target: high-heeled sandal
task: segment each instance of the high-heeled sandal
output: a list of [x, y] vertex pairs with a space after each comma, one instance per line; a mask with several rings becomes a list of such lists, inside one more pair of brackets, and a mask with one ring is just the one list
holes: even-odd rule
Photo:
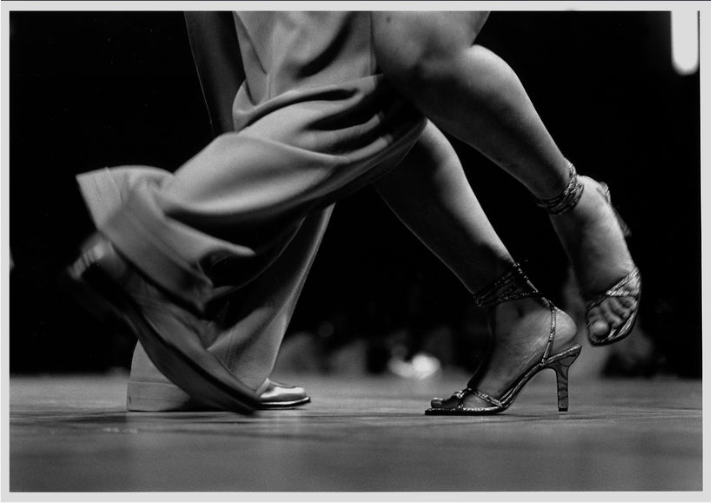
[[[623, 339], [630, 334], [636, 322], [641, 294], [641, 275], [638, 268], [634, 267], [632, 271], [603, 293], [597, 293], [583, 292], [583, 297], [586, 303], [585, 312], [588, 339], [593, 346], [599, 346], [608, 345]], [[590, 311], [595, 307], [611, 297], [629, 297], [635, 300], [635, 307], [621, 326], [611, 327], [608, 333], [602, 336], [597, 336], [591, 333], [589, 319]], [[572, 210], [578, 203], [585, 187], [579, 180], [574, 165], [568, 160], [570, 181], [567, 187], [560, 195], [550, 199], [536, 199], [536, 203], [551, 215], [562, 215]], [[627, 239], [631, 234], [629, 228], [612, 204], [609, 187], [603, 182], [598, 182], [600, 192], [613, 211], [624, 237]]]
[[[556, 332], [556, 316], [558, 309], [538, 291], [523, 272], [518, 264], [514, 264], [511, 269], [500, 278], [476, 294], [474, 298], [479, 307], [488, 310], [501, 303], [532, 297], [540, 298], [550, 310], [551, 316], [549, 337], [541, 359], [522, 374], [497, 398], [474, 388], [482, 375], [478, 372], [469, 382], [467, 388], [456, 392], [448, 400], [434, 399], [431, 407], [425, 411], [425, 415], [486, 415], [499, 413], [507, 410], [528, 381], [542, 370], [549, 369], [555, 370], [557, 386], [558, 410], [568, 411], [568, 370], [580, 353], [582, 347], [577, 343], [561, 352], [551, 355]], [[464, 398], [472, 394], [490, 405], [485, 407], [464, 407]]]

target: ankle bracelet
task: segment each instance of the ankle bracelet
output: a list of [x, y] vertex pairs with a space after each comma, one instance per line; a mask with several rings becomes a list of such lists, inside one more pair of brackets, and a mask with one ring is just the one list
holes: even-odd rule
[[576, 206], [580, 199], [584, 190], [584, 186], [578, 179], [577, 171], [572, 163], [566, 159], [569, 169], [570, 180], [564, 191], [559, 195], [549, 199], [542, 199], [536, 198], [536, 204], [540, 207], [544, 208], [550, 215], [561, 215], [571, 210]]
[[496, 280], [474, 294], [474, 300], [478, 307], [488, 310], [499, 304], [510, 301], [517, 300], [529, 297], [542, 297], [540, 293], [530, 281], [521, 268], [520, 263], [514, 263], [509, 270]]

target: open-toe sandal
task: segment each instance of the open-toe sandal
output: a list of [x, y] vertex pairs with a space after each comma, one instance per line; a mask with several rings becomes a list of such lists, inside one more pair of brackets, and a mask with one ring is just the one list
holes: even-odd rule
[[[559, 411], [568, 411], [568, 370], [580, 353], [582, 347], [577, 343], [561, 351], [551, 355], [556, 333], [556, 324], [558, 309], [536, 289], [523, 272], [518, 264], [514, 264], [510, 271], [475, 295], [475, 301], [481, 307], [488, 310], [499, 304], [529, 297], [539, 297], [548, 307], [551, 313], [549, 337], [540, 360], [520, 375], [516, 379], [509, 387], [497, 396], [480, 391], [474, 387], [479, 376], [472, 377], [467, 388], [456, 392], [449, 399], [433, 399], [431, 407], [424, 412], [428, 415], [482, 415], [497, 414], [508, 409], [524, 386], [537, 374], [546, 369], [551, 369], [556, 373], [558, 407]], [[466, 396], [475, 395], [487, 405], [480, 407], [466, 407], [464, 404]]]

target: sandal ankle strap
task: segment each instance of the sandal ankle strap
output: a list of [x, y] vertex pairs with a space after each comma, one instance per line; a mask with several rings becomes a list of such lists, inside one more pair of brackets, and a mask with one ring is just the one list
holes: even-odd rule
[[572, 163], [566, 159], [569, 169], [570, 180], [567, 186], [561, 194], [549, 199], [542, 199], [536, 198], [536, 204], [540, 207], [544, 208], [550, 215], [561, 215], [573, 209], [578, 203], [582, 195], [585, 186], [579, 181], [576, 169]]
[[509, 270], [496, 280], [474, 294], [474, 302], [482, 309], [488, 310], [501, 303], [517, 300], [529, 297], [542, 297], [542, 295], [535, 287], [523, 271], [519, 263], [514, 263]]

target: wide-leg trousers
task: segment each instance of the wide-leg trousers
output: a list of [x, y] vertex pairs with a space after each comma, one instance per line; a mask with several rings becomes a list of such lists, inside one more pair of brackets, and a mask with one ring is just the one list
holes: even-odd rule
[[[426, 122], [419, 112], [402, 99], [380, 74], [340, 84], [284, 94], [260, 106], [254, 121], [238, 132], [221, 135], [174, 173], [143, 166], [126, 166], [87, 173], [78, 177], [80, 188], [99, 231], [108, 237], [122, 254], [152, 280], [213, 320], [214, 329], [200, 335], [203, 344], [247, 385], [258, 391], [270, 375], [284, 334], [326, 228], [335, 201], [374, 181], [394, 168], [416, 142]], [[144, 359], [139, 346], [135, 358]]]

